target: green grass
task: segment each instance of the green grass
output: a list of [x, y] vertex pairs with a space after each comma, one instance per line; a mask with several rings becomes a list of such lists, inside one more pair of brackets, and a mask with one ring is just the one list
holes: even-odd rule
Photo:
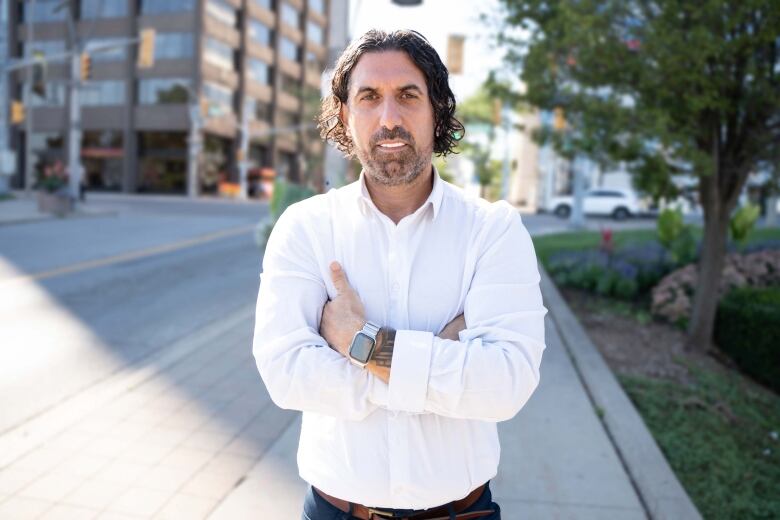
[[780, 433], [780, 396], [749, 386], [743, 376], [735, 372], [727, 375], [691, 368], [697, 384], [690, 386], [647, 378], [620, 376], [620, 381], [636, 406], [684, 487], [705, 519], [761, 519], [780, 518], [780, 441], [772, 439], [770, 432]]
[[14, 195], [10, 193], [0, 193], [0, 202], [7, 200], [11, 200], [15, 199]]

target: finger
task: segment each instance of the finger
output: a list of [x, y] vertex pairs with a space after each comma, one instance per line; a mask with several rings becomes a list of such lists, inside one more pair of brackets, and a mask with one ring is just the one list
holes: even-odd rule
[[351, 289], [347, 280], [346, 275], [340, 264], [335, 261], [330, 264], [331, 273], [331, 277], [338, 294], [342, 294], [346, 292]]

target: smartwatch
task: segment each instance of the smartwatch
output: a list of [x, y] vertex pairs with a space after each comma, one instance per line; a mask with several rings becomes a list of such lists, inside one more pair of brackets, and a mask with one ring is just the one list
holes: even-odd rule
[[368, 364], [375, 349], [377, 335], [380, 331], [380, 327], [370, 322], [366, 322], [362, 329], [355, 334], [352, 340], [349, 350], [349, 358], [352, 363], [363, 368]]

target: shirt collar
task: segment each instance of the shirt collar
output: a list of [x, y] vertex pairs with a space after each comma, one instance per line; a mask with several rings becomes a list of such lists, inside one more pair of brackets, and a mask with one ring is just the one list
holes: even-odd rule
[[[429, 205], [432, 209], [432, 218], [435, 220], [440, 210], [443, 197], [443, 182], [440, 177], [436, 168], [433, 165], [433, 184], [431, 193], [421, 207], [425, 207]], [[372, 208], [377, 211], [380, 211], [376, 207], [371, 198], [366, 185], [365, 176], [365, 172], [361, 170], [359, 181], [360, 192], [359, 197], [359, 203], [364, 209]]]

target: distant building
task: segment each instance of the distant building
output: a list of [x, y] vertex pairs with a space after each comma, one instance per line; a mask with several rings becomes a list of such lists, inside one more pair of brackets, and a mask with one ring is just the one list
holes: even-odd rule
[[[252, 138], [249, 146], [250, 178], [262, 168], [271, 168], [281, 177], [322, 187], [324, 146], [312, 124], [319, 105], [321, 76], [328, 58], [328, 0], [78, 0], [77, 26], [78, 38], [101, 44], [119, 38], [136, 37], [143, 28], [156, 29], [155, 62], [151, 69], [138, 69], [136, 44], [92, 54], [91, 79], [81, 92], [83, 133], [81, 157], [88, 189], [130, 192], [187, 193], [188, 150], [190, 89], [206, 102], [197, 185], [198, 192], [214, 191], [219, 181], [237, 181], [242, 111], [247, 110]], [[14, 127], [11, 138], [18, 157], [17, 174], [11, 179], [15, 187], [25, 186], [25, 176], [58, 159], [67, 164], [69, 63], [49, 63], [45, 98], [35, 97], [27, 113], [32, 115], [32, 162], [25, 165], [25, 125]], [[34, 24], [32, 48], [51, 55], [69, 49], [68, 9], [57, 9], [62, 0], [37, 0], [35, 12], [31, 12], [29, 1], [11, 0], [8, 30], [12, 57], [25, 57], [29, 16]], [[14, 98], [21, 99], [27, 72], [16, 72], [9, 87]]]

